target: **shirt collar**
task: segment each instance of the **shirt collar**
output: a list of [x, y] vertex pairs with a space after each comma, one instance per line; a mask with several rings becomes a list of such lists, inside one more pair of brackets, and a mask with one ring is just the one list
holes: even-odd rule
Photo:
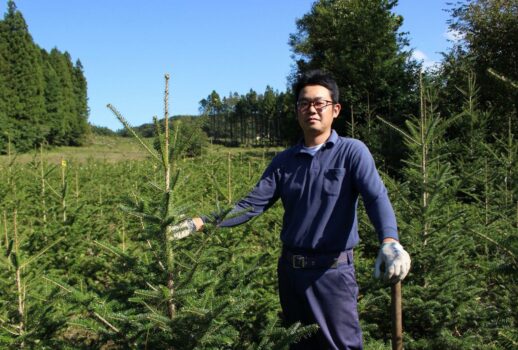
[[[335, 130], [333, 129], [332, 128], [330, 137], [324, 142], [324, 144], [323, 148], [327, 148], [331, 147], [335, 144], [336, 144], [339, 138], [339, 137]], [[304, 140], [305, 139], [301, 138], [295, 147], [295, 153], [304, 153], [306, 152], [301, 152], [303, 148], [304, 144]]]
[[334, 129], [332, 129], [331, 134], [327, 141], [325, 142], [326, 146], [326, 147], [330, 147], [332, 145], [336, 144], [339, 138], [338, 134], [337, 133]]

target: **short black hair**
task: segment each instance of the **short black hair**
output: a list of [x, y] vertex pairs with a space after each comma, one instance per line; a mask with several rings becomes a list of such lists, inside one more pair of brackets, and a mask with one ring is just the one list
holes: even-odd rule
[[331, 74], [323, 70], [319, 69], [315, 69], [301, 74], [298, 77], [296, 81], [293, 85], [294, 96], [295, 98], [295, 102], [297, 102], [301, 91], [304, 87], [312, 85], [318, 85], [322, 86], [326, 88], [330, 91], [331, 98], [334, 103], [339, 103], [339, 89], [337, 84], [335, 80]]

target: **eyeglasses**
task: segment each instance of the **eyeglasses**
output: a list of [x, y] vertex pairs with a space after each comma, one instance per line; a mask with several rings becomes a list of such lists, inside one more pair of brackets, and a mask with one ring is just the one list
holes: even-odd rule
[[301, 101], [297, 101], [297, 106], [298, 110], [303, 111], [309, 109], [312, 105], [318, 112], [322, 112], [327, 106], [334, 104], [334, 102], [333, 101], [323, 100], [307, 101], [309, 100], [299, 100]]

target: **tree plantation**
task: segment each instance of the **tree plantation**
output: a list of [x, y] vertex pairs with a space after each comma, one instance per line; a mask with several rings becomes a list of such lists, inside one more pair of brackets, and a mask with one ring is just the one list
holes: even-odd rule
[[[281, 248], [282, 204], [278, 202], [267, 211], [244, 225], [222, 229], [209, 222], [204, 230], [181, 240], [170, 240], [168, 228], [196, 215], [227, 215], [233, 204], [251, 190], [273, 157], [300, 138], [292, 91], [278, 92], [268, 86], [264, 92], [231, 93], [224, 97], [214, 90], [200, 100], [200, 117], [169, 118], [169, 75], [165, 80], [164, 116], [134, 129], [129, 126], [120, 106], [107, 105], [125, 129], [112, 136], [91, 135], [93, 144], [106, 143], [94, 152], [104, 154], [131, 139], [141, 156], [129, 159], [129, 147], [116, 161], [65, 155], [64, 148], [48, 149], [45, 145], [80, 145], [87, 131], [86, 81], [79, 61], [72, 65], [69, 54], [54, 49], [49, 53], [34, 45], [21, 15], [11, 0], [0, 29], [0, 165], [0, 349], [283, 349], [317, 330], [317, 325], [284, 325], [279, 301], [276, 271]], [[336, 76], [341, 92], [342, 113], [333, 126], [342, 135], [363, 140], [373, 154], [396, 213], [401, 241], [412, 257], [412, 267], [402, 286], [404, 349], [518, 349], [517, 315], [518, 305], [518, 143], [516, 139], [518, 88], [518, 2], [514, 0], [478, 0], [461, 2], [451, 9], [451, 26], [461, 37], [437, 68], [425, 71], [410, 56], [405, 35], [398, 32], [403, 19], [393, 12], [397, 0], [319, 0], [297, 23], [297, 31], [289, 38], [296, 62], [290, 81], [307, 69], [324, 68]], [[358, 305], [365, 349], [391, 349], [390, 286], [373, 278], [373, 266], [379, 246], [378, 238], [361, 203], [358, 217], [361, 242], [353, 251], [359, 288]], [[105, 129], [93, 128], [99, 133], [110, 134]]]

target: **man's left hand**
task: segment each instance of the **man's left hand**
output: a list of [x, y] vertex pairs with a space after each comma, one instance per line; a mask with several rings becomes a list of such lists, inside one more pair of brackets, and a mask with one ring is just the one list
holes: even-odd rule
[[409, 272], [411, 261], [409, 254], [404, 249], [398, 241], [392, 241], [381, 245], [375, 264], [375, 277], [379, 278], [381, 274], [381, 265], [385, 264], [385, 271], [383, 279], [395, 283], [404, 279]]

